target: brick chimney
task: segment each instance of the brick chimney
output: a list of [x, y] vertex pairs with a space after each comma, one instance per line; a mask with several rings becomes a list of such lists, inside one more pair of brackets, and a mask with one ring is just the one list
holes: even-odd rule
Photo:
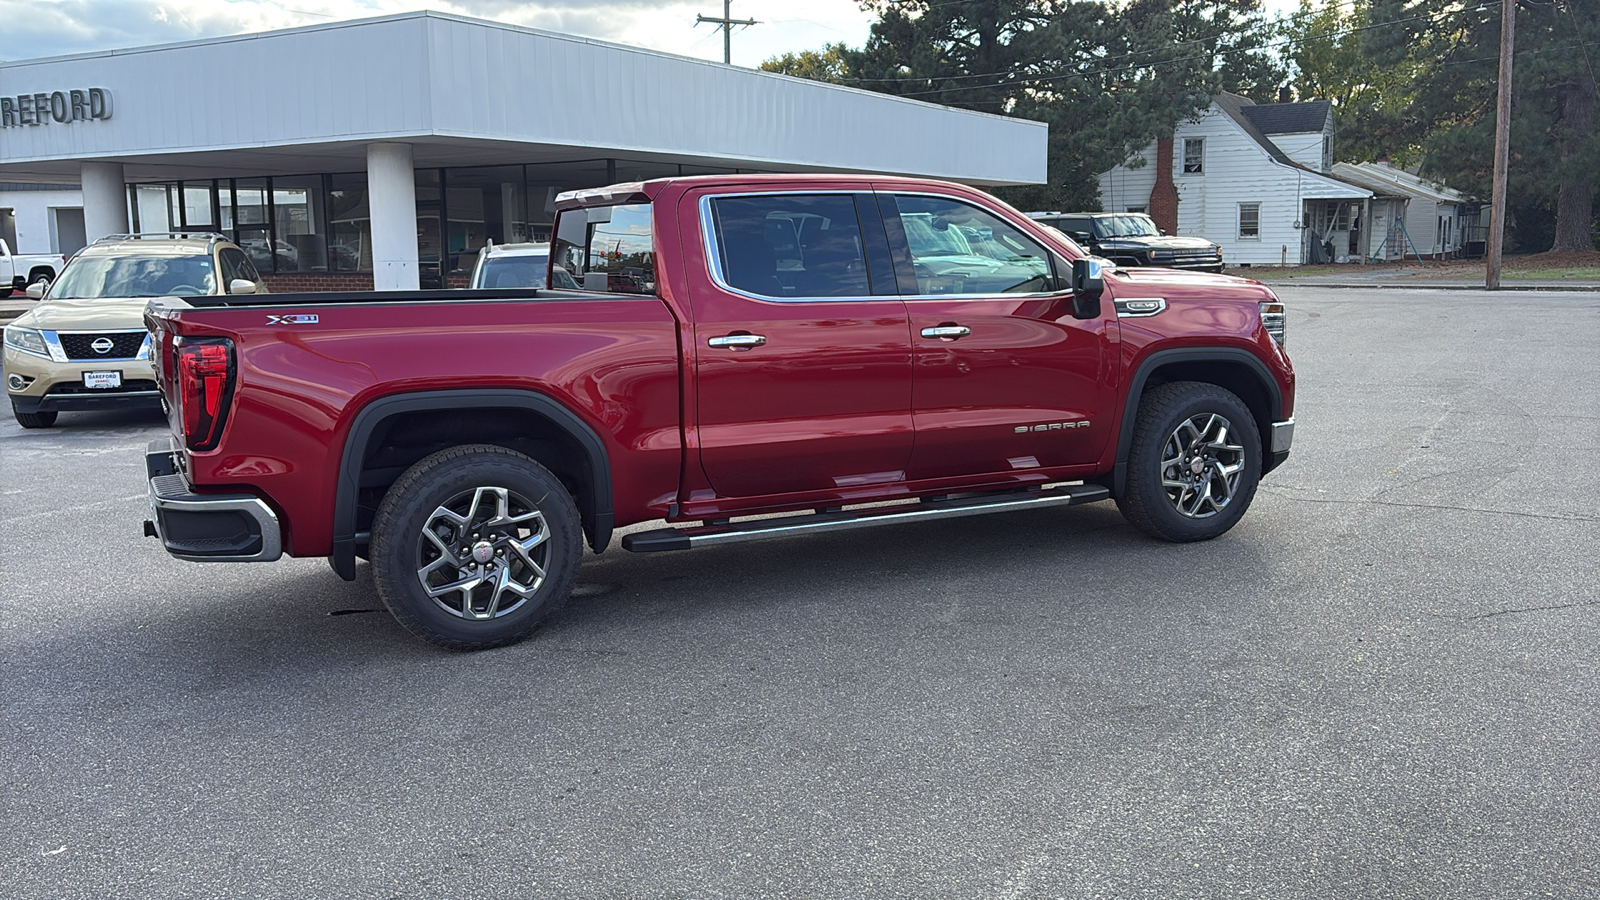
[[1173, 139], [1169, 137], [1157, 141], [1156, 178], [1149, 200], [1148, 213], [1159, 228], [1169, 234], [1177, 233], [1178, 205], [1179, 199], [1173, 177], [1174, 156]]

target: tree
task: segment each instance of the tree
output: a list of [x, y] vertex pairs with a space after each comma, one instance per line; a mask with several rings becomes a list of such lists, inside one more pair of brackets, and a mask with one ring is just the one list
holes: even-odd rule
[[[1600, 62], [1600, 0], [1522, 0], [1517, 10], [1508, 183], [1508, 216], [1515, 224], [1518, 250], [1593, 250], [1594, 200], [1600, 169], [1600, 131], [1595, 130], [1596, 67]], [[1501, 4], [1465, 6], [1446, 0], [1419, 0], [1407, 29], [1411, 59], [1432, 59], [1435, 63], [1420, 66], [1411, 113], [1426, 152], [1422, 171], [1456, 187], [1486, 197], [1491, 191]], [[1540, 221], [1553, 215], [1553, 228]]]
[[1402, 167], [1412, 165], [1422, 158], [1421, 138], [1410, 125], [1408, 115], [1414, 96], [1413, 85], [1426, 61], [1413, 59], [1404, 44], [1396, 45], [1390, 41], [1390, 28], [1381, 22], [1378, 16], [1396, 17], [1392, 5], [1375, 12], [1373, 0], [1357, 0], [1348, 10], [1336, 3], [1314, 5], [1311, 0], [1300, 0], [1299, 9], [1279, 24], [1285, 61], [1291, 66], [1293, 91], [1298, 100], [1329, 100], [1335, 120], [1335, 153], [1341, 158], [1361, 162], [1389, 158]]
[[[863, 5], [879, 15], [866, 44], [858, 50], [832, 45], [817, 53], [768, 60], [766, 68], [969, 109], [1041, 120], [1050, 124], [1048, 184], [1000, 190], [1001, 195], [1021, 207], [1098, 209], [1097, 176], [1170, 131], [1178, 122], [1203, 110], [1220, 89], [1271, 97], [1284, 74], [1264, 48], [1268, 36], [1259, 0], [1131, 0], [1115, 3], [1098, 0], [868, 0]], [[835, 50], [839, 65], [828, 62]]]
[[795, 76], [816, 81], [841, 84], [846, 82], [849, 74], [846, 58], [849, 48], [842, 42], [827, 44], [820, 50], [808, 50], [797, 53], [787, 53], [764, 61], [759, 68], [765, 71]]

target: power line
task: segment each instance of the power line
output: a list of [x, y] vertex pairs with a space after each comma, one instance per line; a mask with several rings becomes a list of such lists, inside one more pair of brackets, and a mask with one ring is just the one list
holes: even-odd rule
[[752, 26], [759, 23], [753, 19], [746, 19], [736, 20], [731, 18], [731, 0], [724, 0], [724, 13], [720, 18], [697, 15], [695, 26], [704, 23], [714, 23], [723, 31], [724, 41], [724, 64], [731, 64], [731, 29], [733, 25]]

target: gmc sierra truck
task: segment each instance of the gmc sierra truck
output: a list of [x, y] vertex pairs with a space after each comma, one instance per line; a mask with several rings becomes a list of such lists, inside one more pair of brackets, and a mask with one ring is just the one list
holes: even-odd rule
[[1259, 478], [1287, 458], [1293, 435], [1294, 374], [1284, 348], [1284, 308], [1264, 285], [1243, 279], [1156, 269], [1117, 269], [987, 194], [956, 184], [862, 175], [681, 177], [568, 193], [558, 197], [547, 282], [578, 285], [564, 290], [398, 292], [163, 298], [147, 308], [157, 377], [174, 433], [146, 450], [151, 534], [181, 560], [253, 561], [322, 556], [346, 580], [368, 559], [379, 596], [403, 627], [438, 646], [467, 651], [522, 640], [566, 597], [586, 542], [598, 554], [618, 527], [664, 519], [665, 527], [626, 533], [622, 548], [642, 552], [1113, 499], [1135, 527], [1165, 541], [1207, 540], [1228, 531], [1249, 507]]

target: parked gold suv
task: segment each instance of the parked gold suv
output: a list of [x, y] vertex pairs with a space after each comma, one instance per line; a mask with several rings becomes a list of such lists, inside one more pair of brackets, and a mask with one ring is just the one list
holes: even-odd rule
[[59, 412], [137, 406], [159, 407], [160, 399], [150, 361], [150, 343], [143, 322], [143, 312], [150, 298], [265, 292], [263, 280], [243, 250], [220, 234], [196, 233], [110, 235], [74, 254], [52, 285], [30, 285], [28, 294], [41, 302], [4, 328], [4, 381], [16, 420], [24, 429], [53, 426]]

